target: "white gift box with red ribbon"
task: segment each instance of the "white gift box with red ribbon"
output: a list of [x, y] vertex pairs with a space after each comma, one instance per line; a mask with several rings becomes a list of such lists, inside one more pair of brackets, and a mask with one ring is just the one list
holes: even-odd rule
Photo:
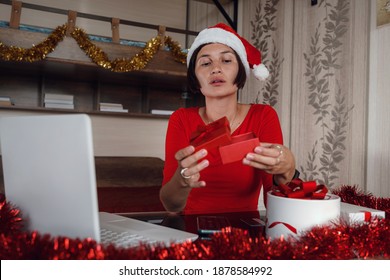
[[355, 223], [370, 222], [372, 218], [376, 217], [379, 218], [385, 218], [385, 211], [378, 210], [370, 208], [355, 205], [347, 203], [341, 202], [341, 210], [340, 208], [341, 213], [340, 214], [341, 218], [351, 224], [351, 223]]
[[305, 199], [284, 197], [272, 194], [272, 192], [267, 192], [267, 209], [266, 236], [272, 239], [281, 237], [296, 236], [310, 229], [315, 226], [319, 226], [329, 224], [333, 221], [337, 221], [340, 216], [340, 197], [332, 194], [326, 194], [324, 199]]

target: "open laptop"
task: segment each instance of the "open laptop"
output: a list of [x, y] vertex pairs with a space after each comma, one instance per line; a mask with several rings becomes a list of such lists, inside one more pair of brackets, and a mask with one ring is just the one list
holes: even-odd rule
[[172, 243], [179, 243], [189, 240], [195, 240], [198, 235], [109, 213], [98, 213], [98, 205], [91, 122], [88, 115], [80, 114], [63, 115], [19, 116], [0, 118], [0, 137], [6, 199], [22, 211], [28, 230], [36, 230], [42, 233], [48, 233], [54, 236], [65, 236], [73, 238], [93, 238], [98, 242], [109, 243], [100, 236], [103, 229], [111, 235], [116, 232], [122, 234], [121, 240], [132, 239], [130, 243], [116, 245], [127, 247], [138, 245], [139, 241], [159, 244], [168, 246]]

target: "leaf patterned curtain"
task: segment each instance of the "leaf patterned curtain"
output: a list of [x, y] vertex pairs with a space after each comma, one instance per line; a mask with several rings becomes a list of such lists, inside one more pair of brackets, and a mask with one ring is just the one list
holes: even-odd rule
[[259, 82], [252, 79], [240, 95], [240, 101], [248, 103], [262, 103], [271, 105], [278, 111], [284, 135], [285, 145], [289, 146], [295, 154], [298, 168], [304, 180], [315, 180], [332, 188], [345, 184], [358, 185], [365, 189], [365, 162], [367, 85], [368, 80], [367, 71], [368, 64], [367, 57], [368, 47], [369, 1], [326, 0], [318, 1], [317, 5], [311, 6], [310, 1], [297, 0], [293, 1], [279, 0], [250, 0], [244, 8], [245, 19], [243, 23], [244, 35], [261, 50], [263, 60], [271, 72], [270, 78], [265, 82]]

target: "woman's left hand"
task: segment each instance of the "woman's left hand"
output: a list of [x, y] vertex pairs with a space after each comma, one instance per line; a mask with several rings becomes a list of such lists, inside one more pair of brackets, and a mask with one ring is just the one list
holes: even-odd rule
[[248, 153], [243, 160], [243, 164], [247, 165], [263, 170], [268, 173], [273, 174], [275, 179], [276, 183], [286, 183], [290, 181], [293, 177], [295, 173], [295, 159], [293, 153], [287, 147], [280, 144], [266, 143], [262, 143], [256, 147], [252, 153]]

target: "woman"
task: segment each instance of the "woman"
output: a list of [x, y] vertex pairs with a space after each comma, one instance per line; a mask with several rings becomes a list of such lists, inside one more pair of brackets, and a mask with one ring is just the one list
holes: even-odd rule
[[[260, 190], [263, 185], [265, 195], [274, 184], [287, 183], [300, 174], [295, 170], [295, 161], [292, 152], [286, 147], [282, 145], [283, 139], [278, 117], [273, 108], [267, 105], [255, 104], [241, 104], [237, 102], [238, 92], [244, 85], [252, 67], [256, 78], [265, 78], [269, 73], [261, 62], [260, 52], [256, 49], [229, 27], [223, 24], [218, 24], [199, 33], [189, 51], [187, 58], [188, 73], [187, 77], [189, 90], [202, 93], [205, 98], [205, 107], [182, 108], [173, 113], [169, 121], [166, 139], [166, 152], [163, 185], [160, 191], [160, 199], [168, 212], [203, 213], [250, 211], [257, 209]], [[195, 152], [195, 147], [190, 145], [190, 134], [196, 130], [199, 125], [206, 125], [225, 116], [229, 120], [231, 136], [252, 132], [258, 137], [261, 144], [252, 151], [247, 154], [243, 160], [223, 165], [217, 149], [208, 150], [204, 149]]]

